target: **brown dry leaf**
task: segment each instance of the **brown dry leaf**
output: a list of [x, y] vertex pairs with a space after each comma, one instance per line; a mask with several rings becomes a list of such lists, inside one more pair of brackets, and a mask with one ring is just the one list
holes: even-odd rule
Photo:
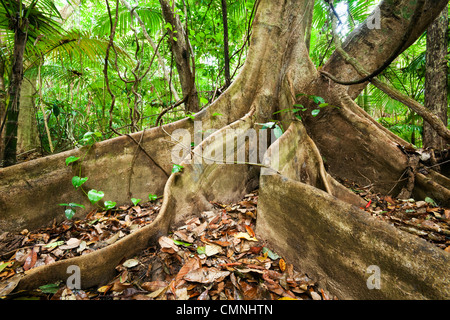
[[173, 249], [176, 252], [180, 251], [179, 250], [178, 246], [174, 243], [173, 239], [169, 238], [165, 236], [163, 236], [159, 238], [158, 243], [160, 244], [161, 248]]
[[244, 297], [245, 300], [258, 300], [258, 286], [256, 285], [250, 284], [245, 281], [241, 281], [240, 284]]
[[384, 200], [390, 204], [395, 205], [396, 203], [392, 198], [391, 196], [386, 196], [385, 195]]
[[251, 227], [247, 225], [244, 225], [247, 232], [250, 236], [254, 238], [255, 237], [255, 233]]
[[222, 281], [225, 277], [229, 275], [231, 273], [228, 271], [222, 271], [218, 269], [213, 267], [211, 268], [210, 268], [205, 267], [194, 270], [193, 270], [188, 273], [184, 276], [184, 279], [188, 281], [195, 282], [205, 283], [218, 282]]
[[39, 248], [38, 247], [34, 247], [36, 248], [33, 248], [27, 257], [26, 256], [25, 262], [23, 266], [23, 269], [26, 271], [34, 267], [37, 260], [37, 252]]
[[185, 242], [192, 243], [195, 241], [193, 237], [190, 235], [188, 235], [186, 230], [178, 230], [173, 233], [183, 241]]
[[255, 204], [249, 201], [244, 200], [244, 201], [239, 202], [239, 205], [244, 206], [242, 207], [250, 208], [255, 206]]
[[193, 229], [192, 232], [197, 236], [199, 236], [204, 232], [208, 225], [208, 224], [205, 220], [205, 222], [198, 226]]
[[175, 287], [178, 285], [181, 280], [183, 280], [183, 277], [191, 271], [201, 268], [201, 263], [198, 257], [194, 257], [190, 259], [181, 267], [181, 268], [177, 275], [175, 279]]
[[251, 241], [259, 241], [254, 237], [250, 236], [248, 233], [240, 232], [236, 234], [235, 233], [235, 238], [240, 239], [245, 239]]
[[444, 212], [445, 218], [449, 220], [450, 220], [450, 209], [445, 209]]
[[145, 282], [140, 285], [143, 289], [147, 291], [152, 292], [156, 291], [162, 288], [163, 289], [167, 287], [169, 282], [158, 280], [157, 281]]
[[82, 241], [82, 240], [75, 238], [70, 238], [67, 242], [66, 240], [66, 244], [64, 245], [59, 246], [59, 249], [63, 250], [67, 250], [71, 249], [76, 248], [79, 246]]
[[121, 282], [118, 280], [114, 282], [111, 288], [111, 291], [119, 292], [125, 290], [127, 288], [133, 287], [133, 284], [129, 283]]
[[190, 296], [189, 295], [187, 291], [187, 288], [178, 288], [180, 289], [176, 289], [175, 294], [176, 300], [188, 300]]
[[206, 244], [205, 248], [205, 252], [206, 256], [210, 257], [211, 256], [215, 255], [222, 252], [222, 248], [220, 246], [212, 244]]

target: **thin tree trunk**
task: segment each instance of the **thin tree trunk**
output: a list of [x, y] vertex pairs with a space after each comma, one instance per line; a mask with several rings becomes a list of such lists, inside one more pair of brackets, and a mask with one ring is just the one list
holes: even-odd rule
[[228, 30], [227, 9], [227, 5], [226, 0], [222, 0], [221, 2], [222, 8], [222, 14], [224, 33], [224, 67], [226, 87], [227, 87], [231, 84], [230, 71], [230, 66], [229, 49]]
[[136, 19], [139, 24], [140, 25], [143, 32], [144, 36], [147, 40], [155, 52], [159, 63], [163, 71], [164, 77], [167, 82], [170, 86], [170, 89], [175, 99], [175, 100], [179, 101], [180, 99], [178, 94], [173, 84], [170, 80], [170, 77], [163, 59], [161, 55], [157, 49], [157, 45], [155, 43], [151, 38], [147, 32], [145, 25], [139, 15], [131, 6], [126, 0], [121, 0], [122, 5], [124, 5]]
[[[447, 48], [448, 6], [444, 8], [441, 14], [429, 27], [427, 33], [426, 69], [425, 82], [425, 107], [438, 116], [440, 120], [446, 127], [447, 123], [447, 74], [448, 70], [447, 65]], [[446, 142], [432, 127], [427, 121], [424, 121], [423, 136], [423, 146], [431, 148], [435, 150], [443, 150], [446, 146]]]
[[[3, 135], [5, 125], [6, 117], [5, 119], [6, 111], [6, 90], [4, 74], [5, 72], [5, 60], [1, 59], [0, 60], [0, 159], [3, 159], [4, 143], [5, 143], [4, 138], [4, 133]], [[3, 35], [1, 36], [0, 37], [0, 47], [4, 48], [3, 38], [2, 40]], [[1, 168], [1, 163], [0, 166]]]
[[37, 79], [36, 75], [31, 75], [24, 78], [21, 85], [20, 104], [20, 113], [18, 121], [17, 144], [17, 153], [22, 153], [39, 147], [39, 135], [36, 117], [36, 110], [35, 99]]
[[195, 83], [195, 76], [194, 72], [191, 68], [191, 51], [187, 36], [187, 30], [184, 30], [178, 15], [174, 13], [169, 3], [165, 0], [160, 0], [163, 16], [166, 22], [171, 25], [171, 30], [169, 30], [170, 41], [178, 72], [182, 89], [183, 96], [187, 97], [185, 105], [187, 112], [197, 112], [199, 109], [199, 102], [198, 95]]
[[9, 96], [9, 100], [7, 112], [7, 118], [5, 138], [4, 163], [4, 167], [16, 164], [17, 158], [16, 159], [17, 148], [17, 136], [19, 113], [21, 87], [23, 78], [23, 59], [27, 36], [28, 22], [24, 18], [23, 23], [25, 24], [21, 29], [18, 25], [15, 31], [13, 64], [10, 79]]

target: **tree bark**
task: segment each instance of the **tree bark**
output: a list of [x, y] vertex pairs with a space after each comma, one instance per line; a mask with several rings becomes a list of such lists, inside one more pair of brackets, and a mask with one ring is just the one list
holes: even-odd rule
[[[447, 62], [447, 50], [448, 6], [446, 6], [439, 17], [428, 27], [427, 32], [426, 63], [425, 86], [425, 107], [437, 116], [439, 121], [443, 123], [446, 128], [447, 124], [447, 75], [448, 71]], [[431, 148], [435, 150], [444, 150], [448, 142], [440, 136], [427, 121], [424, 121], [423, 128], [423, 148]]]
[[199, 109], [199, 100], [195, 82], [195, 73], [191, 59], [191, 50], [187, 34], [187, 30], [184, 30], [178, 15], [173, 11], [169, 3], [165, 0], [160, 0], [163, 16], [166, 22], [172, 26], [169, 30], [169, 40], [175, 60], [182, 90], [183, 96], [187, 97], [185, 104], [186, 111], [196, 113]]
[[230, 62], [229, 53], [228, 32], [228, 28], [227, 9], [227, 5], [226, 0], [222, 0], [221, 2], [222, 10], [222, 17], [224, 33], [224, 68], [226, 87], [230, 86], [231, 81], [230, 76]]
[[[1, 159], [0, 163], [0, 167], [2, 167], [3, 160], [4, 144], [5, 143], [4, 138], [4, 130], [6, 123], [6, 96], [5, 73], [5, 60], [1, 58], [0, 63], [0, 159]], [[0, 35], [0, 46], [2, 49], [4, 48], [3, 35]]]
[[[152, 141], [144, 141], [166, 167], [168, 158], [184, 167], [181, 172], [172, 173], [165, 183], [163, 201], [159, 215], [153, 223], [128, 235], [110, 246], [77, 258], [39, 267], [29, 271], [17, 289], [48, 284], [66, 276], [67, 265], [78, 265], [83, 276], [82, 286], [101, 285], [105, 277], [113, 274], [116, 266], [124, 257], [131, 257], [169, 231], [169, 226], [183, 223], [187, 217], [212, 209], [212, 202], [234, 201], [259, 184], [260, 192], [258, 206], [257, 237], [275, 245], [279, 254], [304, 267], [303, 272], [313, 274], [342, 298], [379, 298], [390, 299], [413, 298], [450, 298], [449, 279], [445, 273], [450, 262], [448, 254], [426, 242], [404, 233], [362, 211], [352, 194], [332, 176], [372, 185], [377, 191], [402, 190], [401, 176], [409, 167], [409, 155], [398, 147], [407, 144], [379, 125], [352, 100], [355, 92], [320, 75], [310, 59], [305, 40], [311, 0], [261, 0], [254, 21], [250, 48], [245, 64], [237, 78], [223, 94], [209, 106], [195, 115], [195, 121], [201, 121], [202, 129], [190, 118], [146, 131]], [[414, 9], [414, 3], [408, 0], [388, 1], [382, 3], [381, 23], [392, 22], [388, 31], [370, 35], [357, 29], [347, 44], [357, 50], [368, 44], [379, 44], [384, 50], [374, 50], [372, 55], [363, 51], [355, 56], [360, 62], [365, 60], [368, 73], [380, 66], [392, 53], [410, 22], [407, 15], [398, 15], [397, 10]], [[250, 130], [261, 132], [261, 124], [278, 116], [286, 131], [264, 154], [262, 163], [248, 162], [226, 163], [228, 154], [219, 153], [231, 142], [233, 151], [243, 150], [247, 156], [255, 151], [250, 143], [234, 144]], [[166, 144], [169, 137], [178, 146], [175, 129], [184, 130], [187, 140], [198, 138], [199, 142], [192, 151], [188, 142], [188, 151], [174, 161], [172, 145]], [[418, 174], [420, 184], [437, 192], [432, 194], [436, 202], [440, 193], [448, 201], [449, 180], [432, 172], [428, 175], [437, 185], [433, 186]], [[382, 271], [383, 286], [381, 290], [368, 290], [364, 271], [370, 265], [378, 265]], [[360, 74], [336, 54], [331, 62], [335, 74], [353, 80]], [[294, 103], [301, 103], [307, 108], [300, 122], [287, 112], [274, 114], [277, 110], [292, 109]], [[419, 36], [434, 18], [427, 11], [416, 24], [413, 34]], [[311, 95], [322, 96], [329, 105], [320, 109], [319, 115], [311, 116], [311, 110], [319, 107], [306, 97]], [[101, 147], [106, 149], [110, 141], [101, 143], [92, 158], [98, 161]], [[146, 181], [153, 181], [158, 171], [150, 170], [144, 176]], [[429, 0], [424, 8], [431, 10], [442, 2]], [[205, 138], [201, 132], [215, 128], [221, 128]], [[212, 163], [206, 160], [214, 154], [223, 156]], [[351, 73], [341, 73], [335, 68], [339, 65]], [[70, 174], [67, 169], [61, 160], [61, 171]], [[359, 44], [352, 43], [353, 39], [361, 39]], [[115, 160], [108, 158], [106, 166]]]
[[7, 111], [7, 119], [5, 137], [4, 166], [10, 166], [15, 164], [17, 160], [16, 158], [17, 150], [17, 136], [19, 116], [20, 106], [20, 96], [23, 77], [23, 58], [27, 37], [28, 21], [23, 19], [24, 26], [16, 26], [15, 33], [14, 44], [13, 61], [10, 79], [10, 84], [8, 93], [9, 95], [9, 101]]
[[39, 136], [36, 117], [36, 110], [35, 101], [36, 87], [37, 79], [35, 75], [30, 77], [25, 77], [22, 82], [20, 98], [20, 112], [18, 120], [17, 141], [17, 154], [32, 150], [39, 147]]

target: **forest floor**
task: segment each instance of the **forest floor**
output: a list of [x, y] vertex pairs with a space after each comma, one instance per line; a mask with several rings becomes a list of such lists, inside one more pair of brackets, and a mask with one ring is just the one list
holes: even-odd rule
[[[214, 209], [188, 219], [181, 226], [171, 229], [167, 236], [160, 237], [157, 244], [146, 249], [139, 255], [123, 261], [116, 267], [117, 275], [112, 281], [99, 287], [86, 290], [72, 290], [64, 283], [50, 283], [30, 291], [15, 292], [1, 297], [5, 299], [77, 300], [185, 300], [189, 299], [208, 300], [258, 300], [303, 299], [325, 300], [336, 299], [321, 288], [314, 281], [272, 250], [269, 245], [257, 239], [254, 231], [257, 217], [258, 190], [256, 190], [236, 204], [213, 203]], [[19, 233], [5, 233], [0, 236], [0, 281], [36, 267], [91, 252], [111, 244], [130, 233], [151, 223], [159, 213], [161, 200], [140, 205], [121, 207], [103, 212], [92, 211], [83, 219], [65, 220], [59, 224], [33, 231], [23, 230]], [[346, 184], [351, 190], [369, 202], [363, 209], [375, 217], [424, 239], [450, 253], [450, 209], [439, 207], [429, 197], [424, 201], [400, 200], [374, 193], [353, 184]]]
[[[183, 225], [175, 229], [171, 229], [168, 235], [159, 238], [157, 245], [149, 247], [137, 256], [123, 261], [116, 267], [117, 277], [105, 285], [87, 290], [71, 290], [63, 283], [51, 283], [30, 291], [13, 293], [2, 298], [8, 299], [77, 300], [172, 300], [176, 299], [227, 300], [332, 299], [329, 294], [317, 287], [316, 283], [306, 275], [294, 269], [293, 265], [286, 261], [262, 241], [257, 240], [255, 230], [258, 192], [254, 191], [236, 204], [213, 203], [215, 210], [203, 212], [201, 216], [187, 219]], [[122, 207], [104, 212], [93, 211], [81, 220], [66, 220], [59, 224], [31, 232], [26, 229], [17, 234], [5, 234], [0, 237], [0, 281], [40, 265], [53, 263], [58, 260], [85, 254], [113, 243], [122, 237], [150, 223], [157, 217], [161, 202], [149, 203], [142, 206]]]

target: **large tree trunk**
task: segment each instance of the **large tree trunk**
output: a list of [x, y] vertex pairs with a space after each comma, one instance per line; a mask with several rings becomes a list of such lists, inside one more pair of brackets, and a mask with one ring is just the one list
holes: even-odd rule
[[[447, 62], [447, 46], [448, 40], [447, 36], [448, 20], [448, 6], [446, 6], [439, 17], [430, 25], [427, 31], [427, 45], [426, 64], [425, 87], [425, 107], [435, 113], [444, 124], [447, 125], [447, 75], [448, 71]], [[423, 146], [426, 148], [431, 148], [437, 151], [444, 150], [447, 145], [446, 141], [435, 132], [428, 122], [424, 121], [423, 130]]]
[[[81, 268], [83, 286], [97, 285], [113, 274], [115, 265], [124, 257], [130, 257], [154, 242], [173, 225], [181, 224], [187, 217], [211, 208], [211, 201], [235, 201], [259, 184], [260, 192], [258, 204], [257, 237], [267, 241], [303, 271], [319, 279], [319, 284], [341, 298], [450, 298], [448, 270], [450, 258], [447, 253], [422, 240], [398, 230], [360, 210], [361, 200], [340, 184], [335, 177], [373, 185], [377, 191], [400, 191], [405, 184], [400, 178], [410, 165], [409, 156], [403, 147], [408, 144], [379, 125], [353, 101], [364, 85], [349, 87], [335, 84], [320, 74], [310, 60], [305, 40], [311, 12], [310, 0], [261, 0], [255, 17], [250, 49], [245, 65], [236, 80], [211, 106], [195, 115], [195, 122], [189, 119], [146, 131], [153, 140], [143, 142], [154, 156], [154, 162], [171, 160], [183, 166], [182, 172], [172, 173], [167, 180], [153, 179], [161, 171], [149, 170], [145, 176], [148, 181], [165, 182], [163, 203], [158, 217], [152, 224], [133, 233], [110, 246], [87, 255], [30, 270], [17, 288], [30, 288], [64, 278], [67, 266], [75, 264]], [[410, 23], [411, 14], [397, 14], [406, 10], [413, 12], [418, 3], [404, 0], [394, 2], [387, 0], [380, 4], [381, 30], [370, 30], [364, 24], [351, 35], [344, 48], [372, 72], [394, 53]], [[430, 171], [429, 175], [416, 174], [417, 194], [431, 192], [435, 200], [444, 202], [450, 199], [450, 179]], [[262, 145], [270, 138], [260, 125], [273, 119], [275, 111], [290, 108], [299, 102], [309, 109], [302, 114], [302, 122], [285, 112], [280, 119], [286, 132], [266, 150]], [[428, 0], [406, 43], [411, 44], [442, 10], [447, 1]], [[340, 78], [350, 80], [361, 76], [336, 53], [323, 68]], [[366, 269], [374, 264], [380, 268], [383, 288], [372, 292], [366, 285]], [[322, 96], [330, 106], [322, 109], [317, 117], [311, 116], [311, 110], [317, 107], [305, 95]], [[98, 145], [97, 153], [86, 158], [86, 167], [94, 164], [106, 142]], [[163, 141], [169, 138], [178, 145], [174, 148]], [[23, 197], [28, 195], [10, 191], [11, 197]], [[5, 180], [11, 180], [12, 170], [5, 172]], [[201, 134], [215, 128], [220, 128], [208, 136]], [[189, 148], [193, 140], [196, 148]]]

